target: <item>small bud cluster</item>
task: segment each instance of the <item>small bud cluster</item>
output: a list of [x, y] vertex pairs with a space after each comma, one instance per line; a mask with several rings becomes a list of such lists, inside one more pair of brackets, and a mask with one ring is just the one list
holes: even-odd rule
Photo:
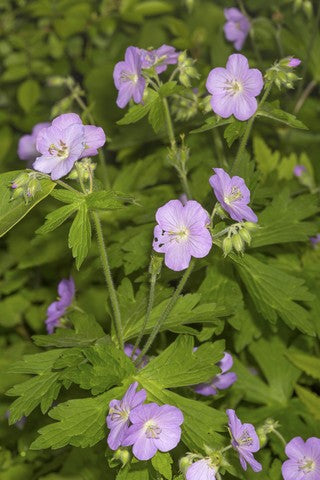
[[293, 73], [292, 69], [300, 65], [301, 61], [297, 58], [291, 57], [286, 57], [277, 62], [271, 67], [267, 70], [265, 75], [266, 85], [267, 86], [273, 83], [279, 88], [279, 90], [283, 87], [289, 89], [294, 89], [294, 82], [300, 79], [295, 73]]
[[11, 184], [11, 188], [13, 191], [11, 196], [11, 200], [15, 200], [17, 198], [23, 197], [27, 205], [30, 200], [34, 197], [37, 192], [41, 190], [41, 185], [38, 179], [38, 174], [34, 172], [30, 172], [24, 171], [15, 178]]
[[296, 12], [300, 10], [302, 10], [309, 20], [311, 18], [313, 14], [313, 8], [312, 1], [310, 0], [293, 0], [293, 6], [294, 12]]
[[171, 106], [172, 111], [177, 121], [187, 121], [193, 117], [198, 113], [199, 105], [199, 98], [197, 89], [193, 89], [192, 91], [188, 91], [181, 95], [174, 95], [172, 99], [173, 100]]
[[194, 66], [195, 60], [192, 59], [188, 57], [186, 51], [182, 52], [181, 52], [178, 58], [179, 80], [182, 84], [183, 85], [187, 88], [191, 86], [191, 79], [198, 79], [200, 76], [195, 67]]
[[240, 222], [242, 223], [237, 223], [229, 227], [227, 237], [225, 237], [222, 243], [222, 248], [225, 256], [232, 252], [233, 250], [238, 253], [243, 254], [245, 248], [245, 244], [250, 245], [251, 241], [251, 236], [250, 232], [259, 228], [256, 223], [250, 222]]
[[82, 182], [86, 182], [89, 180], [93, 178], [93, 174], [96, 167], [96, 163], [92, 162], [93, 161], [89, 158], [85, 157], [80, 161], [76, 162], [75, 166], [70, 173], [68, 177], [70, 179], [74, 180], [78, 180]]

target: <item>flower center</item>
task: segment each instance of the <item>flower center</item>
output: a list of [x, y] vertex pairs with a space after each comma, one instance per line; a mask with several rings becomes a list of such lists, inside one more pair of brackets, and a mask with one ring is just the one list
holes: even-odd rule
[[299, 466], [299, 471], [303, 471], [305, 473], [309, 473], [314, 471], [316, 466], [315, 461], [309, 458], [305, 457], [304, 457], [298, 462]]
[[59, 140], [59, 143], [57, 147], [55, 144], [51, 144], [48, 150], [50, 155], [55, 155], [59, 157], [61, 161], [69, 157], [69, 149], [65, 142], [64, 142], [61, 140]]
[[121, 73], [121, 77], [120, 77], [122, 82], [130, 82], [136, 84], [137, 84], [139, 77], [136, 73], [134, 74], [131, 73], [126, 71], [122, 71]]
[[123, 409], [121, 405], [116, 405], [115, 407], [111, 407], [109, 411], [109, 413], [111, 416], [111, 420], [113, 421], [117, 421], [121, 420], [123, 421], [127, 421], [129, 418], [130, 411], [128, 410]]
[[181, 230], [180, 230], [176, 232], [172, 231], [168, 232], [169, 235], [172, 236], [172, 240], [174, 240], [179, 243], [181, 243], [187, 241], [188, 238], [190, 233], [189, 229], [186, 227], [182, 227]]
[[243, 90], [243, 85], [240, 80], [233, 79], [232, 80], [226, 81], [226, 86], [224, 87], [228, 94], [235, 95], [242, 92]]
[[253, 441], [252, 437], [249, 434], [247, 430], [245, 430], [242, 434], [237, 440], [238, 445], [241, 446], [248, 446], [252, 445]]
[[229, 205], [235, 201], [243, 198], [243, 196], [239, 188], [235, 186], [234, 185], [231, 189], [230, 194], [225, 196], [224, 199], [225, 203]]
[[162, 429], [152, 420], [150, 420], [145, 423], [145, 434], [148, 439], [159, 439]]

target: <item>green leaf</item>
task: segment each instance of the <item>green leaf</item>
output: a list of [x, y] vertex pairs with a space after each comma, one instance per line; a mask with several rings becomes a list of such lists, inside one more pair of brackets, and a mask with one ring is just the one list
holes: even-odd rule
[[158, 98], [158, 94], [154, 90], [148, 89], [147, 92], [147, 96], [144, 104], [140, 104], [132, 106], [125, 115], [125, 116], [116, 123], [119, 125], [127, 125], [135, 123], [147, 115], [149, 112], [153, 102]]
[[299, 129], [308, 130], [308, 128], [299, 120], [295, 116], [276, 107], [271, 104], [266, 102], [263, 106], [259, 108], [256, 115], [259, 116], [265, 117], [270, 119], [275, 120], [288, 126]]
[[302, 332], [314, 336], [314, 327], [307, 310], [295, 302], [312, 300], [313, 296], [308, 291], [304, 284], [304, 280], [288, 274], [270, 265], [261, 262], [254, 257], [247, 254], [242, 257], [233, 254], [229, 256], [234, 262], [245, 285], [255, 305], [258, 312], [267, 320], [272, 323], [276, 322], [278, 316], [291, 328], [297, 328]]
[[83, 202], [84, 198], [84, 195], [80, 192], [76, 191], [76, 190], [72, 191], [64, 189], [55, 189], [55, 190], [51, 192], [51, 196], [52, 196], [59, 201], [63, 203], [71, 204], [76, 203], [80, 204], [79, 203]]
[[68, 241], [69, 248], [71, 248], [73, 257], [76, 259], [76, 267], [79, 271], [81, 265], [86, 257], [88, 253], [90, 247], [91, 241], [91, 225], [87, 206], [84, 202], [79, 205], [79, 209], [74, 219], [69, 232]]
[[17, 96], [18, 102], [25, 112], [28, 113], [32, 110], [37, 103], [39, 99], [40, 95], [40, 87], [37, 81], [32, 79], [28, 79], [23, 82], [19, 87], [17, 92]]
[[313, 417], [317, 420], [320, 420], [320, 396], [319, 396], [307, 389], [298, 385], [297, 385], [295, 389], [298, 396], [301, 401], [307, 408], [310, 412]]
[[172, 479], [172, 469], [171, 464], [172, 466], [173, 461], [169, 453], [163, 453], [158, 451], [156, 455], [151, 460], [153, 468], [162, 475], [165, 479], [170, 480]]
[[161, 97], [167, 97], [173, 94], [178, 93], [182, 90], [181, 89], [183, 90], [183, 87], [179, 86], [176, 81], [169, 81], [161, 86], [159, 90], [159, 93]]
[[164, 107], [163, 102], [160, 96], [159, 96], [152, 102], [151, 107], [149, 113], [148, 119], [155, 133], [158, 133], [164, 128], [166, 120], [165, 115], [165, 111]]
[[56, 184], [48, 179], [43, 179], [39, 180], [41, 188], [33, 197], [27, 205], [22, 197], [17, 198], [10, 202], [12, 192], [10, 188], [10, 184], [22, 171], [18, 171], [8, 172], [0, 175], [0, 196], [1, 200], [0, 209], [0, 238], [29, 213], [34, 207], [51, 193]]
[[271, 152], [273, 151], [270, 149], [262, 138], [258, 136], [254, 136], [253, 143], [253, 147], [255, 160], [263, 177], [265, 177], [277, 168], [277, 166], [280, 160], [280, 151]]
[[226, 119], [217, 116], [213, 116], [211, 117], [210, 117], [205, 120], [205, 124], [203, 126], [189, 132], [192, 134], [200, 133], [205, 132], [217, 127], [230, 124], [235, 121], [233, 117]]
[[10, 367], [9, 372], [12, 373], [35, 374], [40, 374], [51, 369], [56, 361], [59, 357], [63, 351], [62, 349], [55, 349], [44, 352], [34, 354], [24, 355], [22, 360], [16, 362]]
[[94, 192], [86, 196], [86, 202], [89, 209], [112, 210], [122, 208], [123, 206], [121, 201], [117, 194], [111, 190], [104, 190], [100, 191]]
[[70, 204], [61, 207], [51, 212], [46, 216], [46, 220], [44, 224], [36, 231], [37, 234], [44, 235], [54, 230], [64, 223], [78, 208], [80, 206], [77, 204]]
[[171, 12], [173, 9], [173, 5], [167, 2], [160, 0], [151, 0], [147, 1], [139, 2], [134, 6], [134, 13], [138, 13], [140, 15], [145, 16], [149, 16], [158, 15]]
[[22, 323], [25, 312], [30, 305], [30, 302], [24, 297], [22, 293], [17, 293], [4, 298], [0, 302], [0, 326], [7, 328], [11, 328], [17, 325]]
[[293, 350], [288, 352], [287, 353], [287, 358], [298, 368], [302, 371], [316, 379], [320, 380], [320, 359], [316, 357]]
[[[193, 352], [194, 340], [192, 336], [180, 336], [159, 355], [150, 361], [148, 365], [140, 372], [138, 378], [143, 377], [149, 380], [154, 381], [166, 388], [170, 388], [184, 386], [188, 386], [208, 381], [215, 376], [220, 371], [216, 364], [223, 357], [224, 345], [224, 341], [212, 343], [206, 343], [200, 346], [195, 353]], [[170, 369], [167, 368], [170, 364]]]
[[96, 397], [70, 400], [50, 410], [49, 416], [58, 422], [47, 425], [39, 430], [40, 435], [32, 444], [30, 448], [36, 450], [48, 448], [56, 449], [61, 448], [69, 444], [78, 447], [86, 448], [94, 445], [107, 436], [107, 432], [105, 420], [109, 407], [109, 402], [115, 398], [121, 398], [125, 392], [125, 388], [121, 387], [112, 389], [105, 393]]
[[137, 463], [130, 463], [125, 466], [125, 467], [120, 469], [117, 475], [116, 480], [151, 480], [151, 478], [149, 474], [149, 465], [146, 465], [145, 462], [139, 462]]
[[228, 125], [224, 132], [224, 137], [227, 141], [228, 147], [231, 147], [235, 140], [242, 137], [244, 135], [247, 125], [247, 123], [242, 121], [234, 120], [233, 122]]

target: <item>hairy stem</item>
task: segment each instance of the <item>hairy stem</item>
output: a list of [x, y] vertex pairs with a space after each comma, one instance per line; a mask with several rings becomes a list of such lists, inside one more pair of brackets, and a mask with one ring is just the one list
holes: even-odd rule
[[287, 443], [283, 436], [275, 429], [273, 429], [272, 432], [280, 439], [284, 446], [288, 445], [287, 444]]
[[61, 180], [56, 180], [55, 182], [62, 187], [70, 191], [79, 193], [79, 191], [75, 189], [74, 188], [63, 181]]
[[138, 358], [136, 359], [135, 363], [138, 367], [143, 357], [148, 351], [152, 345], [159, 331], [168, 317], [176, 303], [193, 269], [194, 265], [194, 260], [191, 260], [189, 266], [185, 271], [173, 295], [169, 301], [154, 327]]
[[111, 304], [114, 316], [114, 324], [118, 342], [119, 347], [122, 349], [124, 344], [123, 339], [122, 329], [121, 314], [119, 305], [117, 295], [113, 281], [106, 248], [105, 244], [100, 220], [97, 212], [93, 212], [92, 217], [95, 227], [97, 238], [102, 267], [104, 274], [110, 297]]
[[304, 103], [307, 99], [313, 90], [317, 85], [317, 81], [316, 80], [312, 80], [301, 94], [294, 108], [294, 113], [295, 115], [299, 112], [302, 107]]

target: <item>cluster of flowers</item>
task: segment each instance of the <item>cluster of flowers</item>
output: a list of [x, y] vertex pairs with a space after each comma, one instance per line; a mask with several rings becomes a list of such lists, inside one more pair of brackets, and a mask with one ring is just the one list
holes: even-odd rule
[[156, 454], [158, 450], [162, 452], [168, 452], [177, 446], [181, 437], [181, 429], [180, 427], [184, 420], [181, 410], [176, 407], [167, 404], [160, 406], [155, 403], [145, 404], [147, 395], [144, 389], [137, 392], [138, 383], [134, 382], [128, 389], [122, 400], [112, 400], [109, 405], [109, 411], [106, 421], [108, 427], [110, 431], [107, 441], [109, 446], [112, 450], [116, 450], [121, 446], [133, 446], [132, 450], [135, 457], [140, 460], [149, 460]]

